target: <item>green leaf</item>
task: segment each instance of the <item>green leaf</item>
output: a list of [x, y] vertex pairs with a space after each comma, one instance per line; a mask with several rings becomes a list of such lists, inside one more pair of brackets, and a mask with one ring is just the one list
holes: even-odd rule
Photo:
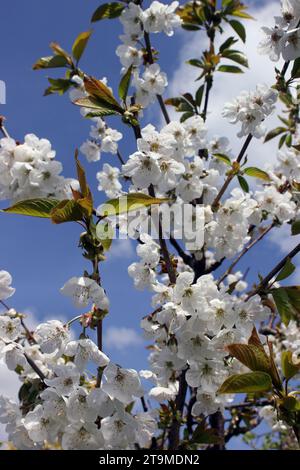
[[229, 351], [230, 355], [234, 357], [251, 370], [253, 371], [270, 372], [270, 360], [264, 349], [256, 345], [252, 344], [240, 344], [232, 344], [227, 346], [227, 350]]
[[233, 37], [230, 37], [220, 46], [219, 51], [221, 53], [222, 53], [227, 49], [228, 49], [234, 44], [239, 41]]
[[220, 435], [219, 437], [216, 430], [212, 428], [208, 428], [205, 426], [205, 422], [200, 422], [202, 423], [198, 424], [193, 433], [192, 438], [192, 443], [203, 444], [216, 444], [220, 442]]
[[44, 218], [50, 218], [52, 209], [53, 209], [61, 202], [57, 199], [45, 198], [37, 198], [35, 199], [31, 199], [20, 201], [8, 208], [1, 210], [4, 212], [28, 216]]
[[38, 60], [33, 66], [33, 70], [37, 70], [55, 68], [59, 68], [64, 67], [68, 65], [68, 60], [64, 57], [60, 55], [55, 55], [53, 56], [43, 57]]
[[86, 31], [88, 32], [83, 32], [79, 34], [74, 43], [72, 47], [72, 52], [73, 56], [77, 62], [78, 63], [86, 47], [92, 33], [92, 31]]
[[80, 162], [78, 158], [78, 149], [76, 149], [75, 153], [75, 157], [77, 173], [79, 183], [81, 192], [84, 198], [90, 195], [90, 190], [87, 183], [85, 171]]
[[226, 7], [227, 6], [231, 3], [233, 3], [233, 0], [222, 0], [222, 7]]
[[247, 67], [249, 66], [248, 61], [244, 54], [243, 54], [238, 51], [233, 51], [229, 49], [230, 50], [225, 50], [222, 55], [223, 57], [233, 61]]
[[289, 147], [293, 146], [292, 145], [292, 135], [290, 134], [288, 134], [285, 140], [286, 145]]
[[111, 247], [112, 241], [114, 235], [114, 231], [111, 225], [107, 222], [103, 223], [98, 223], [96, 229], [96, 234], [97, 238], [101, 243], [103, 247], [104, 251], [108, 251]]
[[182, 123], [184, 122], [191, 117], [195, 116], [194, 115], [194, 113], [192, 112], [186, 112], [181, 116], [180, 121]]
[[287, 326], [292, 318], [292, 309], [289, 300], [289, 298], [284, 288], [279, 288], [275, 289], [272, 289], [271, 292], [274, 301], [279, 314], [283, 323]]
[[97, 8], [97, 9], [94, 13], [91, 20], [92, 22], [96, 22], [105, 19], [112, 19], [116, 18], [120, 16], [125, 7], [126, 6], [122, 4], [117, 2], [112, 2], [114, 3], [110, 3], [104, 4]]
[[132, 74], [132, 70], [133, 68], [131, 65], [123, 76], [120, 82], [119, 87], [119, 91], [118, 89], [120, 99], [124, 102], [126, 101], [127, 96], [130, 84]]
[[300, 314], [300, 286], [290, 286], [288, 287], [282, 287], [274, 289], [268, 290], [272, 295], [277, 308], [279, 314], [283, 323], [287, 326], [292, 318], [297, 318]]
[[203, 62], [198, 59], [191, 59], [186, 62], [186, 63], [193, 66], [200, 68], [204, 67], [203, 66]]
[[72, 86], [72, 82], [70, 80], [66, 79], [58, 78], [59, 79], [48, 78], [48, 82], [52, 85], [46, 89], [43, 96], [47, 96], [51, 94], [57, 93], [60, 95], [64, 94]]
[[137, 210], [143, 207], [147, 207], [152, 205], [159, 204], [170, 200], [167, 198], [155, 198], [143, 193], [130, 193], [126, 195], [115, 199], [108, 200], [97, 209], [97, 214], [101, 217], [113, 216], [128, 212]]
[[242, 23], [236, 20], [233, 20], [229, 21], [229, 23], [234, 30], [238, 35], [245, 44], [246, 38], [246, 32], [245, 28]]
[[287, 381], [294, 377], [294, 376], [300, 372], [300, 363], [296, 364], [293, 361], [292, 356], [292, 352], [290, 351], [283, 351], [281, 355], [281, 361], [282, 371]]
[[93, 77], [85, 77], [84, 80], [85, 89], [90, 96], [90, 98], [96, 99], [100, 104], [104, 104], [105, 106], [115, 110], [123, 114], [123, 109], [122, 109], [109, 88], [102, 82], [98, 80]]
[[55, 42], [51, 42], [50, 45], [50, 47], [56, 55], [64, 57], [70, 65], [72, 64], [72, 60], [70, 56], [59, 44]]
[[222, 384], [218, 391], [219, 394], [236, 393], [242, 393], [265, 392], [272, 390], [272, 383], [270, 375], [264, 372], [254, 372], [242, 374], [237, 374], [230, 377]]
[[195, 24], [186, 23], [182, 23], [182, 28], [188, 31], [197, 31], [201, 29], [200, 26], [194, 25]]
[[278, 148], [281, 149], [284, 144], [286, 139], [288, 136], [288, 134], [284, 134], [280, 139], [279, 141]]
[[51, 219], [54, 224], [59, 224], [74, 221], [78, 221], [82, 220], [85, 215], [87, 215], [85, 209], [77, 201], [71, 200], [62, 200], [51, 212]]
[[283, 127], [278, 127], [268, 132], [265, 138], [264, 142], [267, 142], [281, 134], [287, 131], [287, 129]]
[[220, 65], [222, 66], [218, 67], [217, 71], [221, 72], [230, 73], [244, 73], [242, 69], [238, 67], [229, 65]]
[[295, 220], [297, 221], [293, 222], [291, 231], [292, 233], [292, 235], [296, 235], [300, 234], [300, 220]]
[[294, 62], [293, 69], [292, 67], [291, 77], [295, 79], [296, 78], [300, 78], [300, 58], [297, 58]]
[[281, 281], [285, 279], [291, 275], [295, 270], [296, 269], [290, 258], [288, 258], [285, 265], [284, 266], [277, 276], [275, 280], [277, 282]]
[[240, 175], [238, 175], [238, 180], [241, 187], [244, 192], [248, 193], [249, 191], [249, 186], [245, 178], [244, 178]]
[[88, 118], [96, 117], [100, 117], [114, 115], [120, 115], [121, 113], [114, 108], [107, 104], [104, 104], [95, 98], [91, 97], [84, 97], [86, 98], [81, 98], [75, 101], [74, 104], [78, 106], [87, 108], [91, 109], [91, 112], [87, 113], [85, 117]]
[[183, 104], [183, 100], [184, 101], [182, 97], [175, 97], [173, 98], [169, 98], [164, 101], [165, 104], [168, 105], [172, 106], [176, 108], [176, 111], [179, 111], [179, 107], [182, 102]]
[[288, 396], [286, 397], [285, 397], [281, 400], [280, 401], [281, 406], [285, 408], [286, 410], [291, 411], [300, 411], [300, 402], [293, 396]]
[[248, 167], [244, 169], [244, 173], [248, 176], [249, 176], [264, 180], [265, 181], [270, 181], [269, 175], [264, 171], [258, 168], [254, 167]]
[[205, 86], [203, 85], [201, 85], [198, 89], [195, 96], [196, 105], [200, 108], [201, 106], [204, 90]]
[[214, 157], [226, 164], [226, 165], [231, 166], [231, 162], [230, 158], [226, 155], [225, 154], [215, 153], [217, 154], [213, 154], [213, 158]]
[[239, 9], [232, 11], [230, 14], [230, 15], [245, 19], [253, 19], [251, 20], [255, 19], [250, 15], [246, 13], [246, 12], [242, 10], [244, 9]]

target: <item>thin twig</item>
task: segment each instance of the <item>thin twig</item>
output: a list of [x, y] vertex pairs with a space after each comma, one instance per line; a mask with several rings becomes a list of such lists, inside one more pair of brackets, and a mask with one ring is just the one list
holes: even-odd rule
[[168, 445], [169, 450], [173, 450], [177, 449], [179, 445], [180, 433], [180, 429], [181, 425], [180, 418], [183, 412], [187, 390], [187, 384], [185, 375], [186, 371], [185, 370], [180, 374], [179, 385], [179, 391], [176, 397], [175, 402], [175, 409], [178, 413], [180, 417], [174, 416], [170, 430], [169, 435], [169, 447]]
[[[232, 173], [228, 175], [228, 176], [215, 199], [212, 204], [212, 209], [216, 209], [218, 206], [221, 199], [228, 187], [232, 180], [234, 179], [235, 175], [236, 174]], [[235, 162], [233, 163], [240, 163], [246, 152], [248, 148], [248, 147], [251, 142], [253, 138], [252, 134], [249, 134], [246, 139], [240, 152]]]
[[141, 401], [142, 407], [144, 412], [147, 412], [148, 410], [148, 408], [146, 404], [145, 398], [143, 396], [141, 397]]
[[272, 223], [270, 226], [263, 230], [259, 236], [251, 242], [244, 248], [233, 262], [225, 272], [220, 278], [217, 283], [218, 288], [220, 285], [232, 271], [244, 255], [246, 255], [251, 248], [253, 247], [267, 235], [274, 226], [276, 224]]
[[170, 237], [170, 241], [171, 245], [175, 248], [179, 256], [182, 258], [185, 263], [186, 264], [192, 267], [193, 259], [189, 254], [187, 254], [177, 241], [176, 239], [171, 236]]
[[125, 163], [125, 162], [118, 149], [117, 151], [117, 156], [121, 164], [124, 165]]
[[24, 355], [28, 363], [40, 378], [43, 381], [43, 383], [46, 377], [40, 369], [32, 359], [25, 353], [24, 354]]
[[270, 272], [260, 283], [254, 290], [249, 293], [246, 299], [246, 301], [266, 288], [275, 275], [283, 268], [288, 260], [291, 259], [297, 255], [300, 251], [300, 244], [298, 244], [295, 248], [278, 263]]
[[213, 76], [209, 73], [207, 77], [206, 78], [206, 85], [205, 98], [204, 107], [203, 111], [201, 115], [205, 123], [207, 117], [208, 105], [209, 101], [210, 91], [212, 89], [213, 83]]
[[[146, 47], [147, 55], [147, 61], [150, 65], [154, 63], [154, 59], [153, 56], [151, 43], [149, 33], [145, 32], [144, 33], [144, 38]], [[159, 104], [163, 115], [166, 122], [168, 125], [171, 121], [168, 112], [163, 99], [161, 95], [156, 95]]]
[[[226, 180], [212, 204], [212, 208], [216, 209], [218, 206], [219, 202], [235, 175], [231, 174], [230, 176], [229, 174]], [[238, 163], [240, 163], [248, 147], [251, 142], [253, 137], [250, 133], [247, 137], [245, 142], [236, 161]], [[288, 69], [290, 62], [291, 61], [287, 61], [284, 65], [280, 74], [280, 75], [283, 79]], [[299, 23], [297, 24], [300, 24], [300, 20]]]
[[9, 138], [10, 138], [10, 136], [4, 125], [5, 118], [4, 116], [0, 116], [0, 130], [4, 136], [4, 137]]
[[259, 407], [263, 407], [272, 404], [272, 401], [270, 400], [264, 400], [260, 402], [246, 402], [238, 404], [234, 404], [226, 406], [226, 410], [239, 409], [241, 409], [249, 407], [254, 407], [252, 406]]

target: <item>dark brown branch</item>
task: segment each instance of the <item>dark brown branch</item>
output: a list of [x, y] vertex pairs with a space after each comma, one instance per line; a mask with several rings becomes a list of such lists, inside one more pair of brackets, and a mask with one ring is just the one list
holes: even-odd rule
[[193, 257], [188, 254], [187, 254], [177, 241], [177, 240], [170, 236], [170, 241], [171, 245], [175, 248], [178, 254], [183, 260], [185, 263], [191, 267], [192, 267], [193, 261]]
[[[224, 184], [212, 204], [212, 208], [216, 209], [221, 199], [235, 175], [233, 174], [228, 176]], [[253, 137], [250, 133], [246, 139], [246, 140], [236, 161], [238, 163], [240, 163], [251, 141]], [[284, 63], [284, 65], [280, 74], [282, 78], [284, 77], [288, 69], [290, 62], [290, 61]], [[300, 21], [298, 23], [300, 26]]]
[[4, 136], [4, 137], [9, 138], [10, 136], [6, 129], [4, 125], [5, 118], [4, 116], [0, 116], [0, 130]]
[[45, 382], [44, 381], [46, 377], [43, 373], [31, 358], [25, 353], [24, 354], [24, 355], [28, 363], [31, 367], [33, 369], [43, 382]]
[[125, 162], [120, 153], [118, 149], [117, 151], [117, 156], [121, 164], [124, 165], [125, 163]]
[[249, 250], [253, 247], [267, 235], [274, 226], [276, 224], [272, 223], [271, 225], [264, 230], [262, 232], [258, 237], [251, 242], [244, 248], [233, 262], [221, 277], [218, 281], [217, 285], [219, 286], [224, 279], [231, 273], [235, 266], [236, 266], [243, 256], [247, 254]]
[[211, 450], [224, 450], [225, 448], [225, 436], [224, 423], [224, 419], [223, 415], [221, 411], [217, 411], [217, 412], [210, 416], [210, 424], [213, 429], [215, 429], [217, 435], [219, 439], [219, 442], [215, 444], [211, 447]]
[[238, 404], [234, 404], [226, 406], [226, 410], [238, 409], [242, 409], [252, 407], [263, 407], [272, 404], [272, 401], [270, 400], [262, 400], [264, 401], [256, 402], [245, 402]]
[[141, 401], [142, 407], [144, 412], [147, 412], [148, 410], [148, 408], [146, 404], [145, 398], [143, 396], [141, 397]]
[[[212, 204], [212, 209], [216, 209], [217, 208], [222, 197], [223, 196], [232, 180], [234, 179], [235, 175], [233, 172], [232, 174], [228, 175], [228, 176], [224, 183], [215, 199]], [[235, 163], [240, 163], [244, 156], [247, 150], [249, 145], [251, 142], [253, 137], [252, 134], [249, 134], [246, 139], [240, 152], [237, 158]]]
[[205, 81], [206, 85], [205, 99], [203, 112], [202, 113], [201, 115], [205, 123], [207, 117], [208, 105], [210, 93], [211, 90], [213, 85], [213, 76], [209, 73], [207, 76]]
[[295, 248], [278, 263], [253, 291], [249, 293], [246, 300], [257, 294], [266, 288], [267, 288], [268, 284], [285, 265], [288, 260], [294, 258], [300, 251], [300, 244], [298, 244]]
[[[149, 64], [153, 64], [154, 62], [151, 43], [149, 33], [145, 32], [144, 33], [144, 38], [146, 47], [147, 55], [147, 61]], [[163, 99], [161, 95], [156, 95], [159, 104], [166, 123], [169, 124], [171, 121], [167, 110]]]
[[180, 430], [181, 424], [180, 420], [183, 412], [187, 390], [187, 384], [185, 376], [187, 370], [183, 370], [180, 376], [179, 383], [179, 391], [176, 398], [175, 403], [175, 412], [180, 416], [174, 416], [173, 419], [169, 434], [169, 447], [168, 445], [169, 450], [173, 450], [177, 449], [179, 445], [180, 435]]

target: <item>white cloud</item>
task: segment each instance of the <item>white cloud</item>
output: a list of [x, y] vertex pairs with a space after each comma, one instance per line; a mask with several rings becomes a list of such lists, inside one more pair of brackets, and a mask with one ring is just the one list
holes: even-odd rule
[[273, 229], [270, 233], [269, 238], [269, 240], [277, 246], [283, 254], [288, 254], [297, 244], [300, 240], [300, 235], [298, 236], [291, 236], [291, 229], [290, 225], [285, 225], [281, 227]]
[[[258, 83], [265, 83], [271, 86], [275, 81], [274, 63], [269, 60], [267, 56], [258, 55], [257, 48], [258, 44], [262, 37], [261, 26], [266, 25], [272, 25], [274, 16], [279, 13], [279, 1], [268, 2], [261, 5], [252, 6], [249, 11], [251, 15], [255, 17], [256, 21], [247, 21], [245, 25], [247, 30], [247, 41], [245, 46], [240, 42], [235, 46], [244, 51], [249, 61], [250, 68], [243, 74], [215, 73], [214, 86], [210, 96], [209, 109], [207, 124], [209, 135], [223, 135], [228, 137], [236, 156], [240, 149], [242, 141], [236, 137], [238, 126], [229, 124], [221, 115], [224, 103], [233, 99], [243, 90], [253, 90]], [[171, 78], [168, 90], [168, 96], [177, 96], [188, 91], [196, 91], [201, 82], [194, 82], [200, 72], [196, 68], [186, 64], [185, 61], [192, 58], [199, 58], [201, 51], [207, 48], [207, 39], [204, 33], [183, 33], [184, 40], [178, 58], [180, 65]], [[248, 155], [249, 162], [262, 168], [266, 162], [274, 161], [276, 157], [277, 141], [272, 141], [265, 145], [255, 139], [249, 148]], [[266, 120], [266, 126], [270, 129], [278, 126], [278, 121], [276, 113]], [[235, 35], [230, 27], [225, 27], [225, 32], [219, 40], [217, 47], [230, 35]], [[178, 113], [171, 111], [172, 119], [178, 119]]]
[[[240, 151], [242, 141], [236, 135], [239, 129], [238, 125], [230, 125], [221, 115], [224, 103], [233, 99], [243, 90], [253, 90], [258, 83], [265, 83], [271, 86], [275, 81], [274, 65], [280, 68], [281, 64], [273, 64], [267, 57], [258, 54], [257, 47], [262, 37], [261, 26], [271, 26], [274, 22], [274, 16], [279, 14], [279, 1], [267, 1], [250, 7], [249, 13], [257, 20], [245, 22], [247, 33], [246, 46], [239, 42], [235, 47], [244, 51], [248, 59], [250, 68], [243, 74], [236, 75], [223, 73], [215, 74], [214, 85], [210, 97], [207, 124], [209, 135], [228, 136], [235, 155]], [[188, 91], [195, 92], [200, 85], [199, 81], [194, 82], [198, 72], [196, 68], [185, 63], [188, 59], [199, 58], [200, 52], [207, 47], [207, 39], [204, 33], [183, 33], [183, 44], [178, 54], [178, 61], [180, 65], [169, 81], [168, 97], [178, 96]], [[253, 139], [248, 151], [248, 164], [262, 168], [267, 164], [276, 160], [278, 142], [276, 138], [267, 144], [263, 144], [262, 140]], [[296, 237], [290, 237], [290, 227], [286, 226], [271, 232], [269, 240], [279, 248], [282, 253], [287, 254], [297, 243]], [[265, 121], [269, 130], [280, 125], [276, 112]], [[233, 32], [228, 26], [216, 47], [218, 47]], [[169, 108], [171, 119], [178, 119], [179, 114]]]
[[113, 240], [111, 248], [107, 254], [108, 261], [109, 260], [120, 258], [125, 259], [132, 258], [135, 254], [134, 245], [133, 247], [133, 243], [129, 238], [127, 239], [119, 239]]
[[109, 327], [106, 332], [104, 342], [107, 348], [113, 348], [119, 350], [124, 350], [129, 347], [137, 347], [143, 344], [143, 340], [141, 336], [133, 329], [125, 327]]

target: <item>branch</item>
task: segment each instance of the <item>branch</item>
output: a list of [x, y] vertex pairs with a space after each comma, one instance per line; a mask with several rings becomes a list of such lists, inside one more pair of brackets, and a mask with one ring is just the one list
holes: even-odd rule
[[[230, 174], [225, 181], [218, 194], [212, 204], [212, 209], [216, 209], [218, 206], [221, 199], [228, 187], [231, 182], [234, 178], [236, 174]], [[236, 160], [233, 164], [236, 163], [240, 163], [246, 152], [250, 143], [251, 143], [253, 137], [252, 134], [249, 134], [246, 139], [242, 148]]]
[[234, 404], [226, 406], [226, 410], [239, 409], [241, 409], [251, 407], [263, 407], [269, 405], [273, 403], [271, 400], [264, 400], [262, 401], [257, 403], [253, 402], [246, 402], [238, 404]]
[[275, 225], [273, 222], [271, 225], [264, 230], [262, 232], [260, 235], [246, 246], [237, 257], [225, 272], [218, 281], [217, 286], [219, 287], [220, 285], [229, 274], [231, 274], [231, 273], [233, 269], [238, 263], [244, 255], [248, 253], [249, 250], [253, 247], [266, 236]]
[[176, 415], [173, 418], [172, 424], [169, 433], [169, 444], [168, 449], [173, 450], [177, 449], [179, 445], [180, 435], [180, 430], [181, 424], [180, 420], [183, 412], [187, 390], [187, 384], [185, 376], [187, 370], [183, 370], [180, 376], [179, 383], [179, 391], [175, 400], [175, 411]]
[[[227, 178], [215, 199], [212, 204], [212, 209], [216, 209], [218, 206], [221, 199], [235, 175], [231, 173]], [[247, 137], [245, 142], [235, 163], [240, 163], [248, 147], [251, 142], [253, 137], [250, 133]], [[288, 69], [290, 62], [290, 61], [284, 63], [284, 65], [280, 74], [282, 78], [284, 77]]]
[[192, 267], [193, 261], [193, 260], [192, 256], [191, 256], [184, 251], [184, 250], [179, 244], [176, 239], [174, 239], [171, 235], [170, 237], [170, 241], [171, 245], [175, 248], [179, 256], [182, 258], [185, 263], [191, 267]]
[[[144, 33], [144, 38], [146, 47], [147, 55], [147, 61], [149, 64], [153, 64], [154, 62], [152, 51], [152, 48], [149, 33], [145, 32]], [[168, 125], [171, 121], [169, 115], [162, 97], [161, 95], [156, 95], [159, 104], [163, 115], [166, 122]]]
[[117, 156], [121, 164], [124, 165], [125, 163], [125, 162], [118, 149], [117, 151]]
[[206, 85], [205, 100], [204, 107], [203, 111], [201, 115], [205, 123], [207, 117], [208, 105], [210, 92], [212, 88], [213, 84], [213, 76], [209, 73], [206, 78], [205, 83], [206, 81]]
[[0, 130], [4, 136], [4, 137], [9, 138], [10, 138], [10, 136], [6, 129], [4, 125], [5, 118], [4, 116], [0, 116]]
[[40, 378], [43, 381], [43, 383], [46, 377], [43, 373], [31, 358], [25, 353], [24, 354], [24, 355], [28, 363]]
[[259, 292], [267, 287], [269, 283], [273, 278], [285, 265], [288, 259], [291, 259], [295, 257], [300, 251], [300, 244], [298, 244], [290, 253], [283, 258], [259, 284], [256, 289], [249, 293], [246, 299], [246, 301], [248, 300], [255, 295], [259, 293]]
[[212, 428], [216, 430], [216, 433], [219, 439], [219, 442], [215, 444], [211, 447], [211, 450], [225, 450], [225, 440], [224, 431], [225, 433], [224, 426], [224, 419], [223, 415], [221, 411], [217, 411], [217, 412], [210, 416], [210, 424]]

